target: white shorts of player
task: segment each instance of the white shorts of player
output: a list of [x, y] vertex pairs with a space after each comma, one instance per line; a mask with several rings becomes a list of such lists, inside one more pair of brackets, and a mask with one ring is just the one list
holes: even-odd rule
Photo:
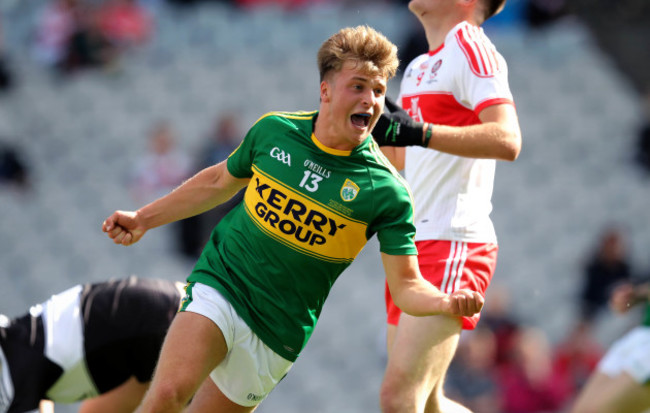
[[51, 387], [47, 390], [46, 395], [49, 400], [62, 403], [70, 403], [97, 396], [99, 392], [94, 383], [85, 360], [83, 315], [80, 309], [82, 286], [77, 285], [53, 296], [41, 305], [31, 306], [30, 313], [33, 317], [42, 314], [45, 334], [45, 355], [63, 369], [63, 373]]
[[273, 389], [292, 367], [293, 363], [280, 356], [265, 345], [239, 316], [231, 305], [218, 291], [213, 288], [196, 282], [191, 292], [192, 300], [185, 310], [203, 315], [213, 321], [221, 330], [225, 338], [228, 348], [228, 353], [223, 361], [210, 374], [211, 379], [230, 400], [242, 406], [254, 406], [260, 403]]
[[634, 380], [643, 385], [650, 382], [650, 327], [646, 326], [640, 326], [633, 329], [615, 342], [612, 345], [598, 365], [598, 370], [606, 375], [614, 377], [625, 371], [635, 379]]

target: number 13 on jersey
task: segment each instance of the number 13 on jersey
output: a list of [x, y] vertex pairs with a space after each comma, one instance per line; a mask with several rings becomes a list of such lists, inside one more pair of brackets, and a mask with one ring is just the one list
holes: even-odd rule
[[304, 175], [299, 185], [300, 186], [311, 192], [315, 192], [318, 188], [318, 183], [324, 178], [309, 170], [305, 170]]

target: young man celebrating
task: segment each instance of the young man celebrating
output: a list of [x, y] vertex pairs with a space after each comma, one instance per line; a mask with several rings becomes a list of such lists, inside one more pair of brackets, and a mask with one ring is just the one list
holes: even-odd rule
[[446, 295], [422, 279], [417, 266], [411, 199], [408, 189], [370, 137], [370, 132], [383, 110], [387, 80], [393, 76], [398, 65], [396, 47], [374, 29], [363, 26], [341, 30], [323, 43], [317, 55], [320, 74], [320, 106], [318, 112], [270, 113], [259, 119], [227, 160], [203, 170], [170, 193], [134, 212], [117, 211], [104, 221], [103, 229], [116, 244], [130, 245], [138, 241], [149, 229], [201, 213], [226, 201], [246, 185], [244, 199], [217, 224], [188, 281], [187, 296], [167, 335], [151, 386], [138, 412], [179, 412], [188, 405], [188, 412], [216, 411], [231, 413], [251, 412], [285, 376], [310, 337], [325, 300], [336, 278], [348, 267], [371, 236], [377, 234], [388, 283], [398, 305], [415, 317], [435, 314], [472, 315], [481, 309], [483, 301], [481, 295], [465, 290]]
[[[413, 191], [419, 267], [424, 277], [443, 292], [450, 293], [464, 288], [484, 295], [496, 267], [497, 239], [489, 216], [496, 160], [515, 160], [520, 151], [521, 135], [513, 100], [508, 84], [506, 63], [479, 26], [503, 8], [505, 0], [410, 0], [409, 7], [424, 27], [430, 52], [417, 57], [407, 66], [401, 84], [398, 106], [388, 105], [392, 112], [382, 116], [372, 134], [393, 164], [403, 171]], [[381, 392], [381, 402], [384, 412], [468, 412], [464, 408], [443, 395], [444, 376], [456, 350], [461, 329], [474, 329], [480, 314], [464, 317], [443, 315], [420, 318], [402, 314], [391, 290], [386, 293], [388, 319], [387, 341], [389, 357]]]

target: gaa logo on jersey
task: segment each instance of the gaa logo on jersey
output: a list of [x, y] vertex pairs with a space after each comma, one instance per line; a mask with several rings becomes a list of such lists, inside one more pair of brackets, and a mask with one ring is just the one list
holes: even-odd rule
[[341, 189], [340, 194], [342, 199], [346, 202], [351, 201], [355, 199], [360, 189], [355, 183], [348, 179], [346, 179]]
[[289, 166], [291, 166], [291, 158], [290, 154], [281, 149], [277, 147], [275, 147], [271, 149], [270, 153], [271, 157]]

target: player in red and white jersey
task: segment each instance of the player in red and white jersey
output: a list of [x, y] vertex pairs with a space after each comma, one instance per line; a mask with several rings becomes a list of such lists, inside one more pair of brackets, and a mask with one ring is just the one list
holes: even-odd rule
[[[384, 152], [397, 168], [403, 171], [413, 191], [419, 266], [424, 277], [446, 293], [467, 287], [484, 295], [496, 268], [498, 246], [495, 231], [490, 218], [492, 194], [496, 160], [515, 161], [521, 148], [521, 133], [512, 95], [509, 88], [506, 62], [479, 26], [504, 7], [505, 0], [410, 0], [409, 8], [423, 24], [430, 51], [415, 58], [406, 68], [401, 84], [398, 103], [402, 108], [386, 103], [391, 112], [383, 115], [372, 133]], [[382, 412], [468, 412], [466, 408], [443, 395], [444, 376], [455, 353], [461, 329], [474, 329], [480, 314], [470, 317], [433, 316], [417, 319], [401, 313], [386, 289], [388, 362], [381, 391]]]
[[[479, 114], [483, 108], [498, 104], [512, 104], [513, 100], [508, 86], [506, 64], [481, 29], [463, 21], [455, 26], [446, 37], [443, 45], [413, 60], [407, 67], [401, 85], [399, 101], [403, 107], [416, 122], [430, 122], [434, 125], [464, 126], [480, 124]], [[410, 146], [405, 149], [404, 173], [416, 195], [415, 206], [417, 228], [416, 239], [421, 240], [441, 239], [469, 242], [485, 242], [496, 243], [496, 236], [489, 215], [492, 209], [491, 198], [496, 161], [492, 159], [480, 159], [456, 155], [418, 146]]]

